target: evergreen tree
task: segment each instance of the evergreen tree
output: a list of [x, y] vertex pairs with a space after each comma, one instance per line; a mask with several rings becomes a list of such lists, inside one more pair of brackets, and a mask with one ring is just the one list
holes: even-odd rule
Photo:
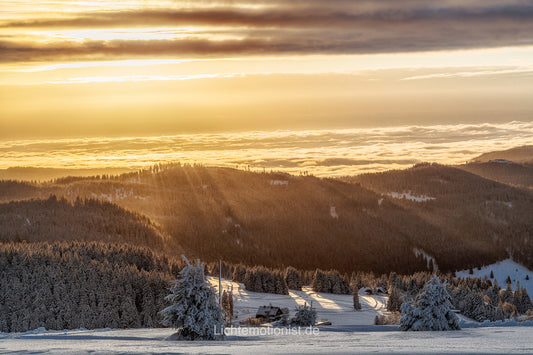
[[443, 284], [441, 284], [436, 274], [432, 279], [425, 284], [422, 291], [417, 297], [414, 305], [410, 303], [404, 303], [401, 308], [402, 316], [400, 320], [400, 329], [405, 330], [419, 331], [430, 330], [436, 331], [445, 330], [455, 330], [460, 329], [457, 316], [451, 310], [452, 305], [450, 301], [450, 297]]
[[193, 340], [200, 339], [209, 340], [216, 339], [215, 331], [221, 332], [223, 321], [223, 312], [216, 299], [214, 290], [205, 279], [204, 272], [204, 265], [198, 260], [196, 266], [191, 265], [185, 257], [183, 257], [187, 265], [181, 270], [179, 279], [172, 282], [171, 293], [165, 298], [173, 304], [160, 312], [164, 317], [162, 324], [176, 328], [178, 330], [177, 334], [179, 339]]
[[518, 313], [522, 313], [521, 300], [522, 302], [522, 294], [520, 285], [519, 281], [517, 281], [514, 293], [513, 294], [513, 299], [512, 297], [513, 304], [516, 308]]
[[389, 276], [389, 288], [393, 287], [398, 290], [399, 289], [403, 289], [404, 287], [402, 280], [395, 272], [391, 272]]
[[315, 292], [321, 292], [339, 294], [350, 294], [350, 289], [348, 281], [340, 275], [338, 271], [333, 271], [324, 272], [321, 270], [317, 269], [314, 275], [311, 286]]
[[476, 321], [481, 322], [489, 318], [489, 314], [488, 306], [485, 306], [484, 300], [482, 294], [473, 290], [472, 292], [469, 292], [464, 301], [464, 306], [461, 310], [464, 315]]
[[318, 292], [324, 292], [324, 291], [327, 287], [327, 281], [326, 274], [322, 271], [320, 269], [316, 269], [315, 273], [314, 274], [311, 286], [312, 286], [313, 291]]
[[493, 286], [491, 287], [490, 287], [485, 291], [485, 295], [490, 299], [490, 304], [495, 306], [498, 305], [499, 301], [499, 290]]
[[517, 311], [521, 314], [525, 314], [528, 310], [533, 308], [530, 297], [529, 296], [526, 289], [522, 288], [520, 292], [518, 292], [520, 286], [517, 282], [517, 289], [515, 292], [514, 297], [515, 303], [514, 303], [517, 308]]
[[289, 293], [287, 285], [284, 279], [284, 275], [281, 271], [279, 271], [274, 274], [275, 279], [275, 293], [278, 294], [285, 294], [285, 295]]
[[361, 308], [362, 308], [360, 303], [358, 291], [357, 290], [353, 290], [352, 297], [353, 295], [353, 306], [355, 310], [361, 310]]
[[391, 285], [389, 292], [389, 297], [387, 303], [387, 310], [391, 312], [400, 312], [402, 303], [401, 296], [399, 292], [396, 287], [392, 286]]
[[281, 272], [273, 270], [270, 270], [264, 267], [256, 267], [247, 270], [243, 282], [247, 290], [255, 292], [271, 293], [276, 294], [288, 294], [288, 289], [283, 276]]
[[300, 290], [303, 285], [299, 272], [293, 267], [288, 267], [285, 271], [284, 278], [287, 285], [288, 289], [299, 290]]
[[508, 276], [505, 281], [508, 285], [512, 283], [511, 277], [509, 276]]
[[350, 285], [354, 291], [358, 291], [365, 286], [364, 283], [361, 273], [360, 272], [354, 273], [356, 272], [352, 273], [350, 281]]
[[513, 304], [513, 292], [511, 287], [511, 283], [507, 283], [507, 286], [505, 290], [500, 290], [499, 295], [499, 303], [503, 304], [504, 303], [508, 303]]
[[341, 275], [340, 275], [338, 271], [330, 271], [327, 273], [327, 277], [329, 281], [330, 287], [329, 291], [330, 293], [339, 294], [349, 294], [350, 289], [349, 288], [348, 281], [347, 283]]
[[244, 281], [246, 274], [246, 269], [242, 264], [241, 266], [240, 264], [235, 267], [232, 278], [234, 282], [238, 282], [240, 283], [244, 282]]
[[297, 306], [295, 317], [291, 319], [291, 324], [298, 326], [306, 327], [313, 326], [316, 321], [316, 310], [311, 306], [305, 305]]
[[419, 292], [419, 289], [415, 279], [413, 278], [411, 278], [408, 285], [407, 289], [407, 293], [410, 297], [410, 299], [414, 299]]

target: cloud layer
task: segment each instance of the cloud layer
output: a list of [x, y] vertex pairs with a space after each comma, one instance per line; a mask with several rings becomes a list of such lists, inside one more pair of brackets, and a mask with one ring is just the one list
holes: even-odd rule
[[[280, 0], [276, 1], [179, 1], [152, 6], [117, 8], [101, 11], [51, 13], [47, 16], [11, 18], [0, 23], [6, 34], [0, 38], [0, 61], [7, 62], [49, 60], [107, 59], [112, 58], [165, 56], [170, 57], [226, 56], [304, 54], [345, 54], [386, 53], [529, 45], [533, 44], [533, 1], [461, 1], [379, 0], [331, 0], [327, 2], [312, 0]], [[125, 32], [128, 28], [135, 29], [173, 28], [180, 29], [180, 36], [172, 39], [154, 39], [146, 38], [126, 40], [113, 38], [111, 31], [107, 40], [96, 40], [88, 37], [83, 40], [60, 39], [47, 37], [47, 32], [69, 29], [120, 29]]]
[[141, 168], [160, 162], [198, 162], [210, 165], [248, 167], [259, 170], [270, 169], [295, 173], [306, 171], [319, 176], [332, 176], [347, 175], [398, 168], [406, 168], [418, 162], [436, 162], [448, 164], [460, 164], [485, 152], [507, 149], [519, 145], [530, 144], [533, 139], [533, 122], [511, 122], [500, 124], [411, 126], [365, 129], [302, 131], [255, 132], [228, 134], [204, 134], [144, 137], [39, 140], [28, 140], [0, 142], [0, 169], [16, 166], [97, 169], [106, 167], [121, 168]]

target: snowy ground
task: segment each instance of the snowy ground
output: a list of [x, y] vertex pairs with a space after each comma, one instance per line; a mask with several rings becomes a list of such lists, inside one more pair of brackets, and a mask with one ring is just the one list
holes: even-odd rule
[[434, 200], [437, 198], [425, 195], [416, 195], [411, 193], [411, 191], [407, 191], [409, 192], [400, 192], [402, 193], [396, 192], [388, 192], [387, 195], [393, 198], [398, 199], [405, 199], [416, 202], [424, 202]]
[[[505, 281], [509, 275], [511, 277], [513, 290], [515, 289], [517, 280], [519, 281], [521, 286], [526, 288], [529, 295], [533, 295], [533, 271], [528, 270], [527, 268], [517, 263], [510, 259], [507, 259], [500, 262], [482, 267], [480, 271], [476, 268], [473, 269], [473, 275], [469, 275], [469, 270], [463, 270], [455, 273], [457, 277], [474, 277], [487, 278], [493, 281], [495, 280], [490, 278], [491, 271], [493, 271], [494, 277], [497, 280], [500, 287], [505, 289], [506, 285]], [[526, 276], [529, 276], [529, 280], [526, 280]]]
[[170, 329], [93, 330], [31, 332], [14, 334], [0, 334], [0, 354], [112, 354], [183, 353], [252, 354], [275, 353], [355, 353], [359, 354], [372, 353], [385, 353], [434, 354], [449, 353], [464, 354], [468, 353], [487, 354], [533, 353], [533, 327], [470, 328], [459, 331], [441, 332], [402, 332], [390, 327], [367, 326], [354, 331], [340, 331], [321, 329], [317, 335], [296, 335], [276, 336], [272, 335], [244, 336], [229, 336], [226, 341], [200, 342], [180, 342], [164, 340], [174, 332]]
[[[231, 281], [223, 280], [222, 285], [223, 290], [232, 290], [234, 297], [234, 312], [237, 317], [233, 322], [236, 324], [248, 317], [255, 317], [258, 307], [271, 304], [274, 306], [289, 308], [292, 316], [297, 305], [310, 304], [317, 310], [317, 320], [328, 320], [332, 322], [332, 327], [338, 330], [355, 325], [371, 325], [376, 315], [387, 313], [386, 308], [387, 296], [374, 296], [360, 295], [361, 311], [355, 311], [353, 308], [353, 300], [351, 295], [339, 295], [324, 293], [317, 293], [312, 291], [310, 287], [304, 287], [302, 291], [298, 291], [290, 290], [289, 295], [281, 295], [251, 292], [246, 290], [243, 285]], [[210, 278], [210, 281], [218, 293], [218, 279]]]
[[[223, 280], [223, 289], [233, 288], [235, 308], [237, 315], [234, 324], [250, 316], [254, 316], [258, 306], [271, 304], [275, 306], [288, 307], [293, 314], [295, 305], [312, 302], [317, 311], [318, 319], [326, 319], [332, 322], [332, 326], [318, 327], [312, 332], [301, 329], [299, 334], [276, 335], [273, 328], [251, 328], [258, 334], [246, 334], [237, 332], [227, 337], [226, 341], [200, 342], [178, 342], [166, 339], [175, 332], [171, 329], [86, 330], [48, 331], [41, 329], [24, 333], [0, 333], [0, 354], [151, 354], [198, 353], [237, 354], [290, 353], [405, 353], [414, 354], [469, 353], [488, 354], [533, 353], [533, 327], [479, 327], [476, 323], [467, 321], [463, 330], [451, 332], [402, 332], [395, 326], [372, 326], [375, 315], [385, 313], [386, 297], [360, 295], [362, 310], [354, 311], [352, 305], [352, 296], [317, 293], [305, 287], [303, 291], [293, 291], [288, 295], [263, 294], [246, 291], [241, 285]], [[218, 280], [210, 279], [213, 285], [218, 286]]]

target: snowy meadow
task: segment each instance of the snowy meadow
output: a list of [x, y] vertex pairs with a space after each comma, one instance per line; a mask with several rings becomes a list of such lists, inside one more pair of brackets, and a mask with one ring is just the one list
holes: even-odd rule
[[91, 330], [53, 331], [38, 330], [22, 333], [0, 334], [0, 353], [7, 354], [143, 354], [149, 353], [160, 354], [195, 353], [238, 354], [289, 353], [350, 353], [354, 354], [385, 353], [410, 354], [512, 354], [533, 354], [533, 327], [478, 327], [449, 332], [399, 332], [395, 326], [355, 326], [351, 329], [321, 329], [316, 335], [307, 334], [274, 336], [230, 336], [224, 341], [171, 341], [165, 340], [175, 332], [171, 329], [141, 329], [113, 330], [109, 329]]

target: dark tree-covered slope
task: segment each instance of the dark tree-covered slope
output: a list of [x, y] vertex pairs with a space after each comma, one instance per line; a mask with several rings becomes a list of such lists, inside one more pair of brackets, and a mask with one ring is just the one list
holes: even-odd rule
[[533, 194], [527, 190], [512, 187], [508, 185], [485, 179], [457, 168], [433, 164], [423, 164], [410, 169], [358, 176], [352, 179], [377, 192], [386, 194], [392, 191], [399, 192], [409, 192], [414, 196], [430, 198], [425, 202], [417, 202], [406, 199], [394, 199], [395, 204], [407, 209], [412, 214], [422, 219], [439, 230], [443, 236], [441, 243], [428, 246], [427, 252], [435, 255], [440, 265], [447, 265], [444, 269], [453, 269], [459, 261], [452, 255], [459, 250], [475, 264], [479, 265], [511, 255], [517, 260], [531, 267], [533, 263], [533, 218]]
[[[169, 237], [164, 240], [165, 251], [182, 249], [188, 255], [210, 261], [222, 259], [228, 262], [273, 267], [293, 266], [302, 269], [336, 269], [342, 272], [357, 270], [380, 272], [394, 271], [404, 273], [427, 269], [427, 258], [434, 257], [441, 271], [457, 270], [494, 262], [512, 255], [519, 261], [531, 266], [533, 252], [530, 239], [533, 232], [533, 196], [530, 192], [483, 178], [456, 168], [429, 164], [406, 170], [364, 175], [345, 179], [321, 179], [311, 176], [295, 176], [279, 173], [257, 173], [233, 169], [174, 164], [117, 176], [101, 176], [89, 178], [65, 178], [46, 183], [30, 185], [35, 197], [62, 196], [76, 206], [76, 198], [103, 200], [105, 206], [114, 204], [148, 217], [152, 222], [141, 222]], [[0, 196], [13, 196], [11, 182], [0, 183]], [[406, 193], [420, 200], [416, 201], [395, 198]], [[26, 191], [20, 198], [28, 198]]]
[[488, 179], [500, 182], [506, 184], [519, 187], [533, 189], [533, 164], [520, 164], [505, 160], [506, 161], [475, 162], [457, 166], [461, 169]]
[[126, 210], [114, 204], [94, 199], [77, 199], [72, 203], [63, 198], [59, 199], [54, 195], [46, 199], [39, 199], [12, 201], [7, 203], [0, 203], [0, 241], [26, 241], [30, 242], [79, 240], [129, 243], [141, 246], [148, 246], [158, 249], [162, 249], [164, 242], [164, 237], [147, 217]]

